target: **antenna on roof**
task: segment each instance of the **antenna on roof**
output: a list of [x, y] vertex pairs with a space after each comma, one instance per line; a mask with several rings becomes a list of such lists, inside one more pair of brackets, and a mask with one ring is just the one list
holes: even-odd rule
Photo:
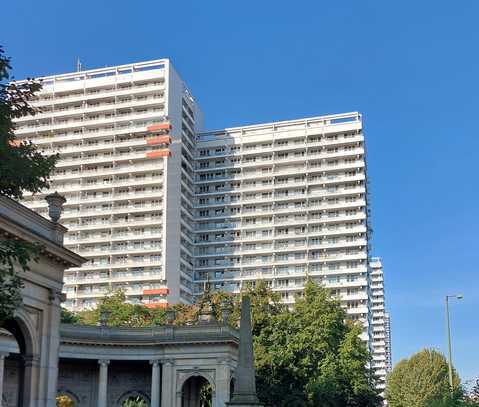
[[77, 72], [80, 72], [82, 69], [82, 65], [80, 60], [78, 56], [77, 61]]

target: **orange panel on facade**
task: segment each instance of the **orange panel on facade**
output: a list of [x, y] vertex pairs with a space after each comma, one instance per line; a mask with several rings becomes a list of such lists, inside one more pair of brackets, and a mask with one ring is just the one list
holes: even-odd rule
[[169, 136], [156, 136], [158, 137], [153, 137], [146, 140], [148, 145], [165, 144], [171, 144], [171, 137]]
[[157, 302], [158, 303], [149, 303], [143, 304], [148, 308], [166, 308], [168, 307], [168, 303], [162, 302], [161, 303]]
[[160, 149], [162, 150], [157, 150], [149, 152], [146, 153], [146, 158], [152, 159], [155, 158], [166, 157], [170, 157], [171, 155], [171, 153], [169, 149]]
[[143, 294], [146, 295], [157, 295], [155, 294], [165, 295], [169, 293], [169, 289], [167, 288], [159, 288], [157, 289], [148, 289], [143, 291]]
[[16, 140], [10, 140], [9, 143], [10, 146], [18, 146], [22, 144], [22, 140], [14, 139]]
[[157, 123], [159, 124], [154, 124], [147, 127], [147, 131], [152, 132], [154, 132], [162, 130], [171, 130], [172, 127], [170, 123]]

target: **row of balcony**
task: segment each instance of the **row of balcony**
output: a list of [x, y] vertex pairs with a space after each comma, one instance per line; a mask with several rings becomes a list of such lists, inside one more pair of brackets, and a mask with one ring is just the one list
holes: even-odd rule
[[[267, 233], [260, 231], [250, 235], [247, 233], [236, 235], [235, 233], [231, 234], [227, 234], [221, 233], [219, 237], [214, 234], [208, 235], [208, 240], [195, 239], [195, 244], [208, 246], [213, 245], [222, 245], [234, 243], [245, 243], [255, 241], [267, 241], [285, 239], [291, 238], [289, 236], [279, 237], [274, 237], [272, 231]], [[346, 235], [351, 236], [365, 234], [367, 230], [365, 225], [361, 224], [357, 224], [356, 226], [350, 227], [330, 227], [335, 225], [330, 225], [326, 228], [310, 229], [308, 236], [304, 236], [310, 240], [313, 234], [318, 238], [325, 238], [333, 236], [342, 236]], [[211, 235], [211, 241], [209, 239]]]
[[[65, 207], [81, 204], [87, 204], [110, 203], [123, 200], [138, 200], [151, 198], [155, 198], [162, 199], [163, 195], [162, 189], [154, 192], [121, 193], [109, 194], [103, 194], [95, 196], [74, 197], [66, 196], [67, 200]], [[44, 202], [35, 200], [31, 202], [26, 202], [25, 205], [34, 210], [42, 208], [46, 206]]]
[[99, 126], [117, 123], [145, 120], [156, 121], [161, 120], [165, 115], [163, 109], [150, 109], [150, 112], [132, 113], [121, 115], [111, 115], [111, 117], [97, 118], [86, 120], [65, 121], [61, 123], [49, 124], [34, 126], [26, 126], [16, 129], [15, 133], [20, 136], [46, 131], [56, 131], [64, 129], [81, 128], [90, 126], [97, 127]]
[[[163, 185], [164, 181], [162, 172], [161, 174], [154, 177], [143, 177], [123, 179], [109, 180], [95, 178], [94, 180], [82, 181], [82, 180], [75, 182], [68, 183], [54, 182], [50, 189], [55, 189], [58, 193], [63, 194], [73, 192], [77, 192], [101, 190], [105, 190], [117, 193], [116, 189], [121, 188], [131, 188], [156, 185]], [[38, 199], [49, 193], [49, 191], [37, 193], [34, 195]], [[24, 196], [28, 197], [33, 195], [31, 193], [25, 193]]]
[[[68, 144], [56, 145], [50, 143], [51, 147], [41, 150], [45, 154], [52, 154], [56, 153], [65, 154], [84, 154], [92, 151], [97, 152], [116, 151], [118, 149], [123, 149], [129, 147], [143, 146], [147, 145], [148, 135], [147, 133], [125, 138], [126, 137], [104, 139], [100, 142], [97, 140], [92, 140], [85, 142], [83, 139], [77, 140], [78, 144]], [[32, 141], [36, 143], [36, 139]]]
[[[269, 258], [263, 261], [264, 260], [259, 259], [255, 261], [244, 261], [219, 260], [211, 263], [201, 264], [197, 264], [194, 269], [200, 271], [214, 270], [228, 268], [242, 269], [250, 267], [278, 266], [289, 265], [303, 265], [315, 263], [328, 263], [332, 262], [336, 263], [340, 262], [355, 261], [363, 260], [367, 259], [367, 253], [359, 251], [354, 254], [334, 254], [320, 253], [318, 256], [300, 259], [277, 260], [273, 260]], [[340, 273], [342, 267], [338, 266], [337, 268], [332, 268], [328, 271]]]
[[140, 94], [150, 93], [156, 91], [164, 91], [164, 80], [157, 80], [153, 82], [145, 84], [138, 84], [127, 87], [120, 87], [113, 89], [82, 89], [77, 91], [73, 91], [64, 95], [47, 91], [49, 89], [45, 87], [37, 96], [37, 99], [32, 101], [32, 105], [38, 107], [79, 102], [95, 99], [103, 99], [107, 97], [136, 96]]
[[365, 207], [366, 203], [364, 199], [356, 198], [353, 200], [340, 200], [336, 203], [329, 203], [326, 201], [322, 201], [322, 204], [313, 204], [311, 200], [308, 205], [295, 205], [295, 203], [290, 203], [286, 205], [276, 204], [250, 207], [242, 205], [238, 207], [229, 208], [229, 213], [214, 211], [215, 216], [199, 217], [202, 220], [207, 220], [211, 218], [218, 218], [239, 219], [253, 215], [258, 217], [269, 216], [276, 216], [276, 217], [288, 215], [292, 217], [298, 217], [317, 216], [318, 211], [324, 214], [327, 211], [339, 211], [356, 210]]
[[94, 209], [88, 208], [67, 208], [62, 214], [62, 220], [77, 219], [87, 217], [102, 217], [123, 214], [146, 213], [163, 209], [162, 199], [157, 202], [153, 203], [138, 202], [140, 203], [133, 205], [126, 205], [115, 207], [109, 206], [104, 208], [98, 207]]
[[[273, 225], [280, 224], [289, 225], [302, 224], [334, 218], [353, 216], [364, 211], [356, 205], [343, 205], [352, 209], [335, 210], [330, 207], [318, 211], [313, 209], [300, 211], [294, 215], [290, 214], [285, 211], [277, 212], [270, 210], [269, 212], [257, 211], [250, 211], [245, 213], [229, 214], [216, 211], [213, 215], [200, 215], [195, 217], [195, 220], [200, 222], [211, 221], [219, 221], [224, 219], [227, 224], [228, 221], [234, 223], [234, 225], [247, 226], [264, 223]], [[200, 230], [204, 223], [200, 223]]]
[[[328, 153], [328, 152], [289, 155], [287, 152], [284, 156], [276, 154], [276, 155], [258, 159], [254, 161], [250, 161], [233, 163], [229, 166], [224, 168], [249, 168], [257, 166], [273, 165], [280, 164], [297, 162], [308, 163], [315, 160], [340, 159], [351, 157], [364, 156], [364, 147], [360, 148], [356, 148], [349, 150], [340, 151]], [[217, 171], [225, 171], [225, 169], [221, 169], [205, 169], [204, 171], [212, 172]], [[195, 180], [198, 182], [206, 182], [206, 180], [202, 180], [201, 176], [197, 176]]]
[[163, 235], [159, 227], [160, 231], [150, 231], [146, 229], [136, 232], [132, 231], [120, 233], [90, 234], [86, 236], [75, 233], [68, 232], [64, 240], [65, 247], [75, 250], [78, 244], [94, 244], [113, 241], [112, 242], [129, 240], [133, 240], [137, 241], [155, 239], [161, 239]]
[[156, 271], [144, 271], [136, 273], [129, 271], [118, 271], [108, 276], [103, 275], [96, 273], [87, 273], [82, 276], [65, 276], [64, 280], [65, 286], [74, 286], [98, 284], [102, 284], [112, 282], [126, 282], [149, 281], [153, 282], [158, 281], [163, 281], [165, 277], [160, 266]]
[[151, 150], [144, 150], [133, 152], [130, 151], [113, 154], [91, 156], [87, 156], [74, 158], [61, 158], [56, 165], [56, 168], [68, 167], [72, 166], [105, 163], [125, 161], [136, 160], [147, 160], [146, 152]]
[[[362, 144], [364, 140], [362, 135], [346, 141], [338, 141], [334, 143], [325, 143], [319, 140], [310, 140], [306, 142], [303, 140], [299, 143], [284, 146], [278, 145], [265, 147], [259, 146], [254, 150], [246, 150], [232, 151], [231, 154], [220, 156], [224, 159], [213, 164], [211, 160], [219, 156], [202, 156], [197, 153], [195, 155], [195, 160], [197, 160], [197, 165], [195, 171], [200, 173], [202, 172], [247, 165], [248, 163], [265, 162], [270, 161], [280, 153], [284, 153], [302, 157], [314, 154], [335, 154], [339, 152], [350, 154], [350, 152], [360, 150], [364, 151]], [[208, 159], [208, 165], [201, 163]], [[310, 150], [322, 150], [319, 152], [315, 152]], [[254, 157], [248, 157], [251, 153]], [[329, 150], [339, 150], [337, 151], [327, 151]]]
[[313, 239], [309, 238], [308, 244], [302, 244], [298, 245], [294, 244], [286, 244], [282, 242], [276, 241], [275, 244], [257, 244], [255, 248], [251, 248], [244, 246], [236, 250], [229, 247], [225, 247], [220, 249], [217, 248], [216, 251], [209, 251], [201, 252], [197, 250], [194, 255], [198, 258], [245, 255], [261, 253], [278, 253], [295, 252], [307, 250], [342, 248], [363, 247], [367, 245], [367, 239], [359, 239], [352, 241], [348, 241], [344, 240], [339, 242], [331, 243], [327, 243], [319, 242], [317, 238]]
[[162, 245], [151, 245], [145, 244], [144, 246], [138, 247], [132, 245], [118, 246], [114, 246], [106, 248], [102, 247], [93, 249], [86, 247], [75, 249], [76, 253], [86, 258], [90, 257], [109, 256], [139, 254], [146, 254], [150, 253], [161, 254], [162, 250]]
[[[348, 198], [344, 194], [350, 195], [365, 194], [366, 188], [360, 180], [355, 183], [351, 182], [350, 184], [341, 183], [324, 187], [321, 184], [306, 186], [299, 184], [293, 189], [286, 189], [283, 185], [276, 186], [272, 185], [268, 187], [258, 188], [241, 188], [224, 191], [224, 194], [231, 194], [217, 199], [215, 197], [215, 203], [210, 205], [205, 204], [193, 206], [197, 209], [208, 209], [211, 207], [236, 206], [240, 205], [252, 207], [256, 203], [263, 203], [273, 197], [276, 199], [296, 199], [299, 201], [306, 199], [317, 197], [325, 197], [334, 198], [329, 195], [339, 194], [341, 197]], [[217, 195], [217, 193], [201, 193], [196, 195]], [[207, 198], [202, 197], [197, 201], [204, 203]], [[283, 206], [289, 205], [284, 202]]]
[[[117, 143], [116, 137], [128, 136], [129, 135], [146, 134], [147, 125], [157, 123], [165, 118], [154, 118], [140, 123], [128, 122], [120, 125], [116, 123], [110, 126], [102, 128], [84, 128], [74, 131], [68, 132], [59, 132], [49, 131], [44, 134], [36, 134], [30, 137], [35, 144], [41, 145], [46, 144], [54, 146], [57, 144], [68, 142], [70, 141], [75, 142], [85, 141], [97, 139], [105, 139], [113, 136], [115, 139], [114, 143]], [[120, 145], [123, 141], [119, 141]]]
[[[231, 174], [227, 177], [219, 176], [215, 179], [204, 181], [195, 181], [195, 185], [198, 185], [198, 194], [207, 193], [210, 191], [204, 191], [205, 188], [209, 188], [210, 184], [219, 183], [223, 183], [227, 181], [244, 184], [248, 181], [253, 181], [267, 185], [271, 182], [275, 181], [282, 176], [288, 176], [292, 178], [302, 177], [306, 177], [314, 182], [320, 180], [320, 183], [326, 184], [337, 182], [337, 178], [342, 176], [346, 172], [353, 171], [357, 172], [362, 170], [364, 164], [364, 160], [356, 160], [352, 162], [346, 162], [342, 164], [328, 164], [324, 166], [310, 166], [304, 165], [284, 168], [275, 166], [267, 171], [258, 171], [236, 174]], [[227, 184], [224, 186], [211, 185], [215, 188], [215, 193], [227, 192], [231, 192], [235, 190], [233, 186]], [[306, 184], [306, 180], [304, 180], [302, 185]], [[359, 172], [358, 175], [362, 174]]]
[[147, 259], [139, 260], [135, 260], [131, 259], [133, 260], [117, 261], [113, 263], [94, 264], [90, 264], [86, 263], [82, 267], [78, 267], [70, 268], [69, 271], [85, 271], [106, 270], [110, 270], [132, 268], [144, 266], [153, 267], [163, 267], [163, 260], [145, 260]]
[[[264, 221], [260, 218], [256, 218], [255, 222], [231, 222], [233, 221], [210, 223], [197, 223], [195, 226], [196, 233], [227, 230], [232, 229], [240, 229], [242, 230], [254, 228], [285, 226], [304, 223], [306, 220], [296, 220], [289, 222], [284, 222], [272, 220]], [[324, 224], [333, 222], [336, 223], [340, 223], [357, 220], [362, 220], [366, 219], [366, 214], [363, 212], [353, 215], [342, 215], [326, 217], [316, 217], [318, 218], [308, 220], [308, 226], [319, 223]], [[309, 234], [307, 229], [304, 225], [301, 230], [291, 230], [291, 235], [299, 236]], [[286, 232], [273, 234], [273, 236], [279, 236], [283, 235], [287, 236], [289, 231]]]
[[158, 105], [164, 105], [164, 101], [163, 94], [156, 95], [148, 96], [145, 97], [141, 96], [135, 100], [123, 101], [108, 100], [98, 104], [88, 104], [86, 101], [83, 103], [61, 108], [58, 107], [47, 110], [44, 108], [39, 112], [32, 116], [24, 116], [15, 120], [15, 123], [26, 123], [33, 122], [33, 126], [27, 126], [32, 127], [39, 124], [38, 122], [48, 120], [57, 119], [61, 117], [70, 117], [81, 116], [88, 114], [114, 111], [116, 114], [116, 110], [121, 109], [132, 109], [141, 107], [146, 108]]
[[[306, 188], [310, 191], [327, 189], [330, 192], [335, 192], [339, 186], [350, 189], [358, 185], [362, 185], [366, 175], [360, 172], [359, 174], [339, 176], [326, 177], [310, 176], [304, 179], [298, 180], [293, 179], [286, 181], [279, 181], [278, 178], [270, 177], [267, 182], [266, 181], [259, 182], [254, 181], [238, 183], [240, 185], [236, 186], [230, 185], [229, 188], [225, 186], [217, 189], [227, 192], [235, 192], [242, 193], [266, 191], [274, 191], [289, 195], [290, 189], [293, 193], [299, 189]], [[286, 190], [284, 191], [277, 191], [279, 190]]]
[[341, 136], [333, 137], [321, 133], [316, 129], [305, 129], [302, 134], [292, 135], [288, 138], [278, 138], [272, 133], [265, 133], [263, 137], [258, 141], [254, 142], [253, 147], [243, 139], [239, 138], [233, 140], [237, 143], [225, 147], [225, 143], [218, 139], [218, 145], [206, 145], [201, 143], [201, 133], [199, 136], [199, 141], [197, 144], [197, 153], [195, 158], [199, 160], [210, 160], [216, 158], [225, 158], [238, 155], [259, 154], [265, 152], [269, 152], [273, 149], [292, 150], [306, 148], [313, 146], [331, 146], [357, 143], [361, 143], [365, 140], [363, 134], [351, 133], [347, 133], [346, 137], [342, 134]]
[[147, 164], [142, 162], [138, 162], [130, 164], [111, 165], [109, 168], [78, 168], [76, 171], [72, 170], [68, 171], [64, 169], [64, 172], [57, 170], [55, 175], [53, 177], [53, 181], [72, 179], [85, 178], [98, 177], [111, 176], [125, 174], [135, 174], [147, 172], [154, 170], [161, 171], [163, 170], [163, 160], [155, 160], [155, 163]]

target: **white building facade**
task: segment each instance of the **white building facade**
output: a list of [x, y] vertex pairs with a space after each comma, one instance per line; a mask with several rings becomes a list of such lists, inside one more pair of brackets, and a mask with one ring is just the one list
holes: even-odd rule
[[390, 318], [388, 313], [386, 312], [385, 303], [384, 276], [381, 258], [373, 256], [370, 260], [371, 279], [372, 325], [372, 358], [373, 356], [372, 366], [378, 381], [377, 387], [383, 392], [385, 388], [387, 374], [392, 370], [391, 343]]
[[[193, 199], [193, 173], [194, 135], [202, 121], [202, 115], [190, 93], [176, 73], [167, 59], [79, 72], [42, 78], [43, 88], [33, 103], [41, 113], [16, 120], [16, 133], [20, 139], [31, 140], [40, 146], [45, 153], [60, 153], [60, 159], [53, 177], [52, 188], [67, 198], [62, 223], [70, 229], [65, 238], [65, 246], [90, 260], [83, 267], [70, 269], [65, 274], [66, 307], [75, 310], [93, 307], [110, 289], [124, 289], [132, 302], [142, 302], [151, 307], [164, 306], [169, 302], [191, 302], [193, 298], [193, 214], [191, 206]], [[47, 211], [42, 194], [25, 194], [25, 205], [43, 214]]]
[[[90, 260], [85, 266], [68, 270], [65, 274], [66, 305], [73, 311], [92, 307], [110, 290], [124, 288], [130, 301], [161, 308], [168, 303], [191, 302], [207, 280], [216, 289], [238, 292], [244, 284], [263, 279], [290, 304], [301, 291], [308, 276], [330, 288], [341, 301], [351, 318], [364, 324], [363, 339], [372, 344], [372, 300], [368, 250], [368, 222], [365, 148], [361, 114], [355, 112], [234, 128], [202, 133], [202, 114], [191, 94], [176, 73], [167, 59], [53, 76], [43, 78], [43, 89], [34, 103], [42, 113], [17, 120], [16, 134], [41, 146], [46, 153], [59, 152], [61, 157], [51, 187], [68, 198], [61, 222], [70, 229], [65, 238], [65, 246]], [[26, 196], [25, 204], [43, 214], [47, 211], [42, 194]]]
[[365, 327], [363, 335], [365, 340], [369, 339], [370, 300], [368, 266], [368, 222], [364, 140], [360, 113], [344, 114], [226, 129], [221, 131], [198, 134], [197, 138], [195, 168], [195, 280], [201, 282], [209, 280], [216, 289], [238, 292], [244, 284], [264, 279], [274, 291], [279, 291], [284, 302], [293, 302], [295, 294], [301, 294], [308, 276], [329, 288], [342, 302], [351, 318], [362, 321]]

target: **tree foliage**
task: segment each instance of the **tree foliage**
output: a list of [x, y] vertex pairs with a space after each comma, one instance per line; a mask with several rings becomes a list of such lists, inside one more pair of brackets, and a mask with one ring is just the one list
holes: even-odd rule
[[366, 407], [378, 405], [379, 401], [370, 373], [366, 367], [369, 361], [369, 354], [364, 344], [360, 339], [361, 326], [346, 321], [347, 316], [337, 300], [331, 297], [329, 291], [309, 281], [306, 285], [303, 298], [296, 298], [296, 303], [291, 310], [279, 308], [278, 312], [270, 312], [266, 303], [260, 318], [256, 317], [263, 324], [254, 337], [258, 389], [259, 397], [266, 406], [277, 407], [295, 406], [350, 407]]
[[33, 80], [28, 80], [20, 84], [13, 82], [8, 83], [11, 68], [10, 59], [4, 55], [3, 47], [0, 47], [0, 175], [0, 194], [19, 199], [23, 197], [23, 191], [38, 192], [49, 187], [49, 178], [58, 159], [58, 155], [44, 156], [31, 141], [19, 141], [14, 134], [14, 125], [13, 120], [23, 116], [36, 114], [36, 110], [30, 105], [29, 101], [37, 91], [41, 90], [41, 84]]
[[[281, 303], [277, 293], [272, 292], [263, 281], [246, 289], [251, 299], [254, 348], [257, 377], [258, 395], [266, 407], [320, 406], [325, 407], [376, 407], [379, 402], [370, 373], [366, 367], [369, 361], [369, 354], [364, 344], [360, 339], [361, 327], [347, 320], [347, 316], [337, 300], [332, 299], [329, 292], [310, 281], [306, 286], [303, 298], [298, 298], [295, 305], [289, 308]], [[149, 309], [144, 306], [125, 303], [126, 298], [123, 292], [117, 291], [104, 298], [96, 309], [79, 313], [79, 323], [96, 324], [107, 314], [106, 324], [110, 326], [141, 327], [166, 324], [166, 309]], [[179, 325], [195, 323], [202, 307], [206, 304], [220, 322], [226, 317], [231, 325], [238, 325], [240, 317], [240, 298], [224, 292], [207, 292], [195, 305], [179, 305], [171, 307], [176, 316], [174, 324]]]
[[83, 311], [78, 314], [78, 322], [89, 325], [97, 325], [103, 318], [105, 325], [115, 327], [146, 327], [150, 326], [161, 325], [166, 322], [166, 312], [162, 309], [149, 309], [143, 305], [127, 303], [124, 291], [120, 290], [111, 293], [102, 299], [98, 307], [92, 310]]
[[22, 281], [17, 269], [19, 268], [24, 272], [29, 270], [29, 261], [36, 260], [40, 248], [33, 244], [11, 239], [6, 240], [0, 240], [0, 324], [12, 316], [17, 307], [21, 304], [22, 300], [20, 290], [22, 287]]
[[404, 359], [398, 363], [390, 374], [387, 381], [386, 398], [390, 407], [423, 407], [458, 406], [463, 396], [459, 378], [456, 372], [453, 373], [454, 392], [452, 398], [449, 386], [448, 371], [448, 364], [445, 357], [437, 351], [429, 349], [424, 349], [408, 359]]
[[[0, 187], [0, 194], [15, 199], [20, 199], [25, 190], [35, 193], [48, 186], [48, 178], [53, 170], [58, 157], [54, 155], [49, 157], [43, 156], [31, 142], [17, 140], [15, 136], [13, 119], [36, 112], [29, 104], [29, 100], [42, 86], [34, 80], [28, 80], [21, 84], [9, 83], [11, 66], [9, 58], [4, 55], [3, 47], [0, 48]], [[0, 240], [0, 323], [11, 317], [21, 302], [20, 290], [22, 286], [22, 281], [18, 271], [27, 271], [29, 262], [36, 259], [39, 249], [34, 245], [18, 240]]]
[[72, 324], [76, 324], [80, 323], [80, 319], [78, 315], [62, 307], [61, 310], [61, 322], [63, 323]]

